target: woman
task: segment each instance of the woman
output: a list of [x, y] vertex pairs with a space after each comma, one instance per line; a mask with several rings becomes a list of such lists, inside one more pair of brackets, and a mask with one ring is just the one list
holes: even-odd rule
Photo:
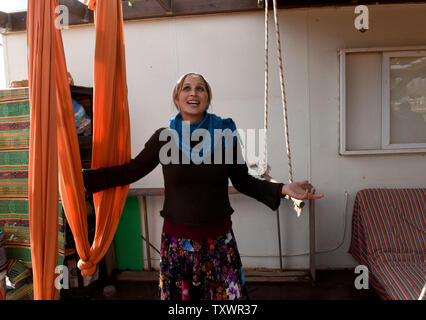
[[[217, 137], [216, 132], [235, 132], [236, 126], [232, 119], [223, 119], [207, 111], [212, 98], [211, 89], [204, 77], [190, 72], [179, 79], [173, 91], [173, 100], [179, 112], [169, 123], [169, 127], [158, 129], [148, 141], [137, 157], [125, 165], [98, 169], [84, 170], [83, 176], [87, 195], [107, 188], [133, 183], [149, 173], [161, 162], [165, 187], [165, 196], [163, 209], [160, 213], [164, 220], [161, 244], [160, 281], [161, 299], [183, 300], [192, 299], [242, 299], [247, 298], [241, 262], [232, 228], [231, 215], [233, 211], [230, 205], [228, 195], [228, 178], [239, 192], [254, 198], [274, 210], [278, 208], [282, 197], [288, 195], [297, 199], [318, 199], [324, 195], [315, 195], [315, 189], [306, 181], [296, 182], [286, 185], [257, 179], [248, 174], [248, 168], [244, 161], [237, 161], [242, 154], [238, 139], [233, 137], [230, 144], [225, 141], [225, 135]], [[192, 137], [198, 132], [204, 133], [202, 143], [190, 140], [188, 134]], [[227, 147], [231, 147], [232, 161], [226, 158], [229, 153]], [[177, 155], [174, 160], [170, 162], [171, 154]]]

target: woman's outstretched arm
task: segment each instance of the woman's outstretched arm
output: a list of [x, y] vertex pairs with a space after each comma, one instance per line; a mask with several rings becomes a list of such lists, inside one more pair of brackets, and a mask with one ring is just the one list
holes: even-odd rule
[[130, 184], [137, 181], [152, 171], [159, 163], [159, 151], [160, 147], [159, 134], [163, 128], [161, 128], [156, 131], [146, 143], [144, 148], [136, 157], [126, 164], [116, 166], [106, 167], [95, 169], [83, 169], [83, 176], [85, 189], [87, 196], [92, 194], [108, 188]]

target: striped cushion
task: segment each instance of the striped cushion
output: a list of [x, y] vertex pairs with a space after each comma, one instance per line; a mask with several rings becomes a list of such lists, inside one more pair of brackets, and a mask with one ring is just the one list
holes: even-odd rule
[[33, 285], [32, 274], [31, 270], [26, 267], [24, 263], [18, 260], [13, 259], [9, 261], [7, 273], [11, 284], [12, 284], [13, 288], [8, 288], [6, 291], [6, 300], [33, 300]]
[[[29, 228], [28, 189], [29, 136], [30, 132], [30, 114], [28, 88], [16, 89], [0, 90], [0, 226], [4, 233], [4, 239], [3, 244], [7, 254], [7, 259], [16, 259], [22, 261], [27, 267], [31, 268], [31, 252]], [[59, 222], [58, 243], [58, 264], [62, 264], [64, 259], [65, 245], [65, 230], [62, 206], [58, 205]]]
[[382, 287], [386, 289], [386, 292], [390, 299], [405, 300], [416, 300], [420, 295], [422, 288], [426, 281], [425, 274], [425, 268], [424, 261], [419, 263], [411, 261], [402, 261], [395, 259], [394, 254], [387, 254], [375, 259], [371, 259], [371, 269], [374, 273]]
[[383, 299], [418, 299], [426, 280], [426, 202], [425, 189], [367, 189], [359, 191], [355, 201], [352, 225], [352, 240], [349, 252], [358, 262], [367, 266], [370, 271], [370, 281], [372, 285]]

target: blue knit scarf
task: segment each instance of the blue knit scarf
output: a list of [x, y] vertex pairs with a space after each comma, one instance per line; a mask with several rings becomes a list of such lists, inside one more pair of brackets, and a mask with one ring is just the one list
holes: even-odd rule
[[[222, 130], [229, 129], [233, 132], [236, 130], [236, 126], [233, 120], [229, 118], [224, 119], [214, 114], [206, 112], [202, 121], [188, 124], [187, 122], [183, 121], [180, 113], [179, 113], [169, 121], [169, 127], [174, 130], [176, 142], [179, 141], [179, 149], [190, 159], [192, 159], [191, 154], [194, 155], [194, 153], [202, 159], [204, 159], [212, 154], [221, 136], [214, 135], [214, 130], [218, 129]], [[199, 138], [202, 139], [202, 143], [201, 147], [196, 147], [192, 148], [190, 143], [191, 141], [191, 137], [196, 129], [203, 129], [208, 130], [211, 139]], [[237, 139], [234, 138], [234, 144]], [[224, 147], [224, 142], [221, 146]]]

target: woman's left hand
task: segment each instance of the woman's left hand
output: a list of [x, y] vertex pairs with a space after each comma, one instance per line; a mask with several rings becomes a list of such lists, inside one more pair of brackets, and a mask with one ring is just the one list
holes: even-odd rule
[[308, 180], [303, 180], [305, 181], [294, 182], [283, 186], [282, 191], [283, 195], [287, 195], [291, 197], [299, 200], [312, 199], [319, 199], [324, 197], [324, 195], [322, 194], [315, 194], [315, 188], [310, 184]]

